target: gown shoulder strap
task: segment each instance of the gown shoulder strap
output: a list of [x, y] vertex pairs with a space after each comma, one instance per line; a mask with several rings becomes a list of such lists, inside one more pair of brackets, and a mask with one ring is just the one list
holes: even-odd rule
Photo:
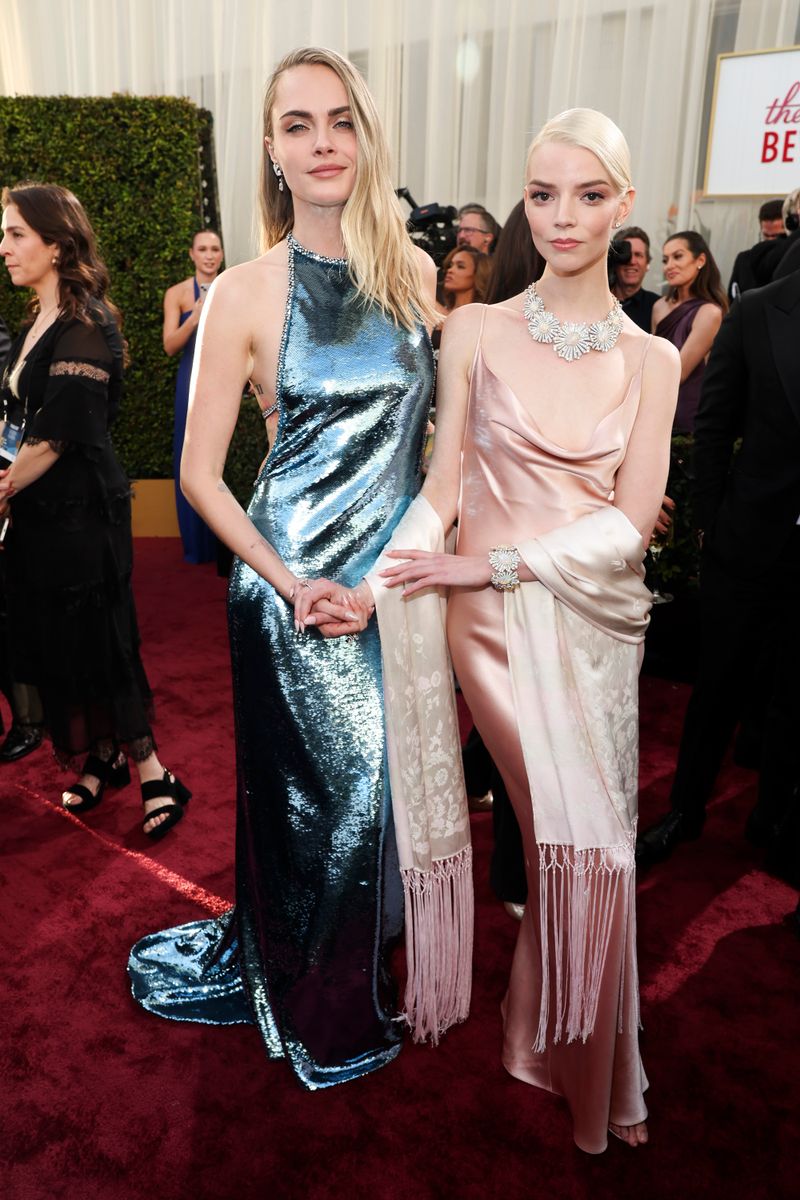
[[482, 340], [487, 311], [489, 306], [482, 303], [481, 319], [470, 371], [470, 381], [474, 380], [475, 369], [478, 357], [482, 347]]

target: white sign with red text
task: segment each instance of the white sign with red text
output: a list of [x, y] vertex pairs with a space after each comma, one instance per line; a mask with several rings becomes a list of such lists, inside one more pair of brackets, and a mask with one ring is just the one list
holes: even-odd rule
[[720, 55], [718, 61], [706, 167], [705, 193], [711, 195], [781, 196], [800, 186], [800, 47], [750, 54]]

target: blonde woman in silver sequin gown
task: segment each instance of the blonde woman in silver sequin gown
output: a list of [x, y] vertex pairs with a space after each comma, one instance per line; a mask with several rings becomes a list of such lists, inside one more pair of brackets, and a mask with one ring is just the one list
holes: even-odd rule
[[[262, 197], [266, 253], [252, 263], [230, 269], [212, 286], [204, 310], [182, 468], [182, 483], [192, 505], [235, 554], [229, 597], [238, 773], [236, 907], [220, 921], [202, 921], [145, 937], [132, 951], [130, 969], [135, 997], [151, 1011], [177, 1020], [257, 1023], [270, 1057], [285, 1057], [305, 1088], [327, 1087], [377, 1069], [398, 1054], [401, 1037], [386, 956], [402, 925], [402, 898], [385, 762], [380, 642], [367, 597], [357, 588], [420, 487], [421, 452], [433, 382], [432, 347], [423, 322], [433, 315], [435, 268], [408, 240], [391, 185], [386, 148], [373, 103], [356, 69], [329, 51], [300, 51], [280, 64], [267, 89]], [[260, 398], [273, 442], [246, 514], [221, 482], [225, 457], [246, 380]], [[298, 631], [293, 606], [300, 588], [312, 596], [315, 614]]]

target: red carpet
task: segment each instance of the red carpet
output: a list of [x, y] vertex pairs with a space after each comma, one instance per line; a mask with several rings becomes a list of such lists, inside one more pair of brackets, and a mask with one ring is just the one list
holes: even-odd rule
[[[56, 803], [62, 778], [46, 749], [2, 770], [4, 1000], [2, 1008], [3, 1162], [0, 1195], [6, 1200], [352, 1200], [495, 1200], [550, 1198], [781, 1198], [797, 1194], [797, 985], [800, 944], [784, 921], [796, 903], [795, 891], [763, 874], [741, 831], [753, 797], [753, 775], [728, 767], [703, 838], [681, 850], [640, 885], [640, 941], [645, 1063], [651, 1084], [651, 1144], [636, 1152], [614, 1141], [605, 1155], [591, 1159], [573, 1148], [567, 1112], [559, 1101], [509, 1078], [499, 1064], [499, 1012], [516, 930], [487, 888], [491, 818], [473, 817], [477, 867], [477, 923], [473, 1015], [436, 1049], [407, 1045], [397, 1062], [373, 1076], [315, 1095], [301, 1091], [284, 1065], [267, 1062], [255, 1030], [171, 1024], [145, 1014], [129, 998], [124, 967], [129, 946], [143, 932], [219, 910], [233, 895], [233, 756], [224, 583], [208, 568], [181, 564], [175, 541], [139, 542], [136, 581], [147, 668], [156, 693], [161, 756], [196, 792], [185, 822], [157, 848], [142, 837], [136, 788], [112, 795], [83, 822], [60, 811]], [[645, 822], [663, 810], [687, 691], [661, 680], [642, 680], [642, 812]]]

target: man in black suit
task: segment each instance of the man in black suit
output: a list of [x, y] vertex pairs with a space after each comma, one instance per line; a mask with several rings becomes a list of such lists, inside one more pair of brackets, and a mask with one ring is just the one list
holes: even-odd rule
[[[763, 844], [775, 839], [793, 813], [800, 770], [800, 354], [800, 271], [789, 277], [743, 295], [725, 317], [709, 356], [695, 430], [694, 514], [704, 537], [701, 570], [702, 649], [697, 677], [686, 715], [668, 814], [639, 837], [636, 860], [642, 869], [667, 857], [678, 842], [699, 836], [704, 823], [706, 805], [737, 722], [757, 689], [764, 716], [758, 805], [748, 824], [748, 835]], [[740, 452], [734, 457], [734, 443], [741, 436]]]
[[800, 187], [787, 194], [782, 205], [782, 213], [786, 234], [761, 244], [761, 255], [758, 260], [756, 274], [757, 278], [755, 286], [762, 286], [791, 274], [800, 267]]
[[745, 291], [771, 283], [774, 264], [771, 260], [780, 253], [779, 246], [786, 241], [783, 209], [784, 201], [779, 198], [762, 203], [758, 215], [760, 231], [760, 240], [751, 248], [740, 252], [735, 260], [728, 289], [728, 296], [731, 301], [736, 299]]

